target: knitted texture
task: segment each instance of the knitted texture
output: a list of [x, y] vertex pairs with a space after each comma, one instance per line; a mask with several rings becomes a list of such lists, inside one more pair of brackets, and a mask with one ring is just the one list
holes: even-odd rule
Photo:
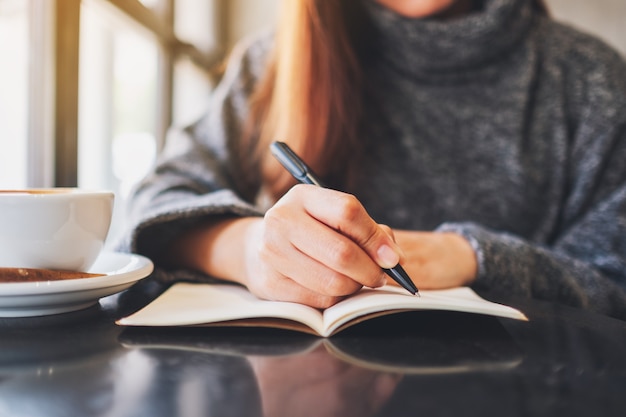
[[[552, 300], [626, 319], [626, 63], [617, 53], [597, 39], [534, 13], [527, 0], [485, 0], [483, 9], [455, 20], [407, 19], [369, 0], [363, 0], [377, 36], [369, 51], [373, 58], [365, 70], [368, 89], [361, 129], [365, 154], [356, 183], [347, 191], [356, 195], [376, 220], [397, 229], [451, 231], [464, 236], [472, 245], [480, 262], [475, 288]], [[242, 197], [239, 169], [234, 157], [248, 110], [248, 99], [261, 74], [273, 41], [268, 35], [241, 43], [230, 60], [226, 74], [211, 97], [207, 116], [182, 131], [173, 132], [155, 171], [140, 184], [131, 202], [131, 227], [122, 248], [154, 256], [176, 235], [200, 220], [215, 215], [263, 215], [263, 206]]]

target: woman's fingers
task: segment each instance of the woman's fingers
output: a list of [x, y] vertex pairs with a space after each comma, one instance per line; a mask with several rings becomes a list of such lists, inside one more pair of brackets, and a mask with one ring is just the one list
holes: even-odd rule
[[303, 185], [292, 188], [293, 193], [298, 193], [305, 210], [313, 217], [349, 238], [365, 251], [380, 267], [389, 268], [396, 266], [400, 262], [401, 252], [389, 233], [372, 219], [358, 200], [352, 195], [322, 188]]
[[268, 274], [259, 274], [255, 275], [254, 279], [249, 280], [247, 284], [249, 290], [257, 296], [264, 299], [271, 300], [294, 302], [322, 309], [327, 308], [335, 304], [345, 297], [339, 296], [333, 296], [316, 292], [305, 287], [276, 271], [273, 271]]
[[[280, 252], [286, 264], [282, 267], [283, 273], [309, 289], [332, 295], [354, 292], [362, 285], [373, 287], [383, 285], [385, 281], [384, 275], [379, 265], [361, 245], [376, 245], [375, 240], [382, 238], [393, 244], [393, 239], [368, 216], [364, 209], [358, 210], [358, 216], [347, 219], [353, 223], [362, 223], [372, 230], [358, 231], [349, 236], [337, 229], [350, 229], [350, 225], [338, 218], [344, 213], [341, 207], [333, 213], [323, 212], [318, 207], [334, 206], [338, 192], [305, 186], [296, 188], [267, 212], [265, 217], [266, 237], [263, 241], [275, 252]], [[293, 261], [293, 251], [286, 257], [289, 248], [283, 247], [287, 242], [297, 251], [316, 262], [311, 265], [307, 265], [312, 273], [304, 274], [310, 270], [303, 270], [300, 262], [298, 271], [284, 271]], [[367, 232], [368, 238], [363, 237], [359, 243], [354, 236], [364, 236]], [[348, 280], [355, 281], [360, 286], [348, 285]], [[306, 197], [318, 190], [329, 191]], [[398, 259], [394, 252], [394, 267]], [[317, 201], [313, 204], [309, 203], [313, 200]], [[348, 202], [354, 198], [347, 198]]]
[[357, 199], [347, 194], [314, 186], [300, 185], [294, 187], [270, 209], [266, 213], [255, 238], [256, 246], [245, 251], [248, 255], [248, 286], [252, 292], [263, 298], [293, 301], [319, 307], [326, 307], [359, 290], [363, 286], [374, 287], [385, 285], [386, 276], [380, 267], [393, 267], [400, 261], [400, 254], [389, 228], [380, 226], [372, 220]]
[[[362, 285], [373, 287], [382, 285], [385, 281], [384, 276], [380, 268], [354, 241], [306, 214], [298, 221], [297, 226], [285, 225], [289, 230], [289, 239], [284, 239], [271, 245], [274, 251], [281, 253], [281, 257], [290, 261], [281, 263], [277, 268], [282, 273], [304, 286], [318, 292], [331, 295], [346, 295], [357, 291]], [[275, 230], [279, 227], [274, 220], [268, 219], [267, 227]], [[278, 210], [277, 215], [283, 214]]]

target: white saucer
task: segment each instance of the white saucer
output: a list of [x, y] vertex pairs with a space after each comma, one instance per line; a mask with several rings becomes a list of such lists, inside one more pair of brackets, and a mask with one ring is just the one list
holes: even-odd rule
[[128, 288], [136, 282], [148, 276], [153, 270], [153, 264], [149, 259], [139, 255], [120, 253], [102, 253], [88, 272], [106, 274], [105, 276], [89, 278], [83, 278], [67, 280], [15, 283], [0, 283], [0, 317], [16, 317], [39, 316], [55, 314], [83, 309], [96, 304], [100, 298], [120, 292]]

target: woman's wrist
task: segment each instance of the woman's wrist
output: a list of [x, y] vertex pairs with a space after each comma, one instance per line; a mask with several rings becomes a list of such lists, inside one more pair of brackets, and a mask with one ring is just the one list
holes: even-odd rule
[[246, 265], [243, 259], [243, 251], [246, 246], [251, 227], [262, 219], [255, 217], [234, 217], [208, 222], [197, 226], [180, 235], [170, 246], [165, 258], [168, 265], [188, 268], [200, 271], [213, 277], [244, 284], [247, 280], [247, 274]]
[[478, 268], [478, 264], [474, 250], [469, 241], [463, 236], [459, 234], [451, 232], [443, 233], [448, 241], [451, 247], [453, 247], [456, 254], [455, 258], [459, 264], [458, 265], [460, 276], [460, 284], [468, 286], [472, 284], [476, 279]]

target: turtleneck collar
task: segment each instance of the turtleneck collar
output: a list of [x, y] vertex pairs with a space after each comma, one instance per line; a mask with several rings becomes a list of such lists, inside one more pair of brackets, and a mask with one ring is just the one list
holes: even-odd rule
[[397, 69], [419, 76], [439, 75], [476, 70], [501, 57], [526, 35], [533, 17], [533, 9], [530, 0], [485, 0], [482, 9], [463, 16], [445, 20], [438, 20], [434, 18], [410, 18], [400, 15], [372, 0], [364, 0], [366, 11], [376, 31], [376, 47], [377, 55]]

